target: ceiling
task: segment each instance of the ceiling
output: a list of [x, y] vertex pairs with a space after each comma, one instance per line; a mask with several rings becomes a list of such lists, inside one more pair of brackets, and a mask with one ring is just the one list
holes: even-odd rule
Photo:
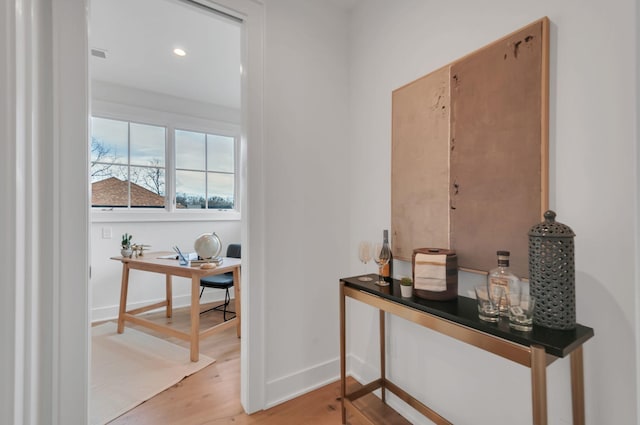
[[[90, 56], [90, 74], [92, 79], [208, 103], [236, 109], [240, 109], [240, 23], [180, 0], [91, 0], [90, 48], [106, 51], [106, 59]], [[173, 49], [178, 47], [184, 49], [188, 55], [182, 57], [175, 56]]]

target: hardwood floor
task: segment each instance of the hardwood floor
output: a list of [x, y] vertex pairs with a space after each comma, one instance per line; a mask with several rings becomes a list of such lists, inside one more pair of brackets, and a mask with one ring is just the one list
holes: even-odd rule
[[[301, 425], [305, 424], [332, 425], [341, 423], [339, 381], [272, 408], [250, 415], [244, 413], [240, 403], [240, 340], [236, 335], [236, 329], [233, 327], [218, 334], [202, 340], [200, 344], [200, 352], [214, 358], [216, 362], [161, 393], [111, 422], [111, 425], [137, 424], [142, 425], [218, 425], [223, 424], [246, 425]], [[153, 313], [144, 317], [164, 323], [170, 323], [177, 328], [184, 330], [189, 328], [189, 309], [175, 309], [172, 320], [164, 317], [164, 313]], [[222, 312], [212, 311], [201, 316], [202, 327], [211, 326], [222, 321]], [[132, 327], [188, 348], [188, 342], [162, 335], [149, 329], [127, 324], [128, 327]], [[349, 425], [363, 425], [354, 418], [348, 418]], [[396, 420], [382, 423], [398, 423]]]

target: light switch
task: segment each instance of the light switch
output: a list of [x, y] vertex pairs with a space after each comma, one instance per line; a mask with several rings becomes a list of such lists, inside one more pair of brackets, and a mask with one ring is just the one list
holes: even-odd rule
[[109, 227], [103, 227], [102, 230], [102, 238], [105, 239], [111, 239], [112, 237], [112, 229]]

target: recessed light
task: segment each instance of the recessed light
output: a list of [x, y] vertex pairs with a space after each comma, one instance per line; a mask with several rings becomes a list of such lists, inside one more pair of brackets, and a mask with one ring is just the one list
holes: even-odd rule
[[186, 56], [186, 52], [183, 49], [179, 48], [175, 48], [173, 51], [174, 54], [181, 57]]

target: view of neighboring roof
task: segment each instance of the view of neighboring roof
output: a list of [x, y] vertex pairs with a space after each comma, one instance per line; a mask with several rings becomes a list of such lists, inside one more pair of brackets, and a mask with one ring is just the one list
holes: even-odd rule
[[103, 180], [92, 183], [92, 206], [97, 207], [128, 207], [128, 195], [129, 183], [131, 186], [131, 206], [158, 207], [165, 207], [165, 198], [135, 183], [121, 180], [115, 177], [110, 177]]

